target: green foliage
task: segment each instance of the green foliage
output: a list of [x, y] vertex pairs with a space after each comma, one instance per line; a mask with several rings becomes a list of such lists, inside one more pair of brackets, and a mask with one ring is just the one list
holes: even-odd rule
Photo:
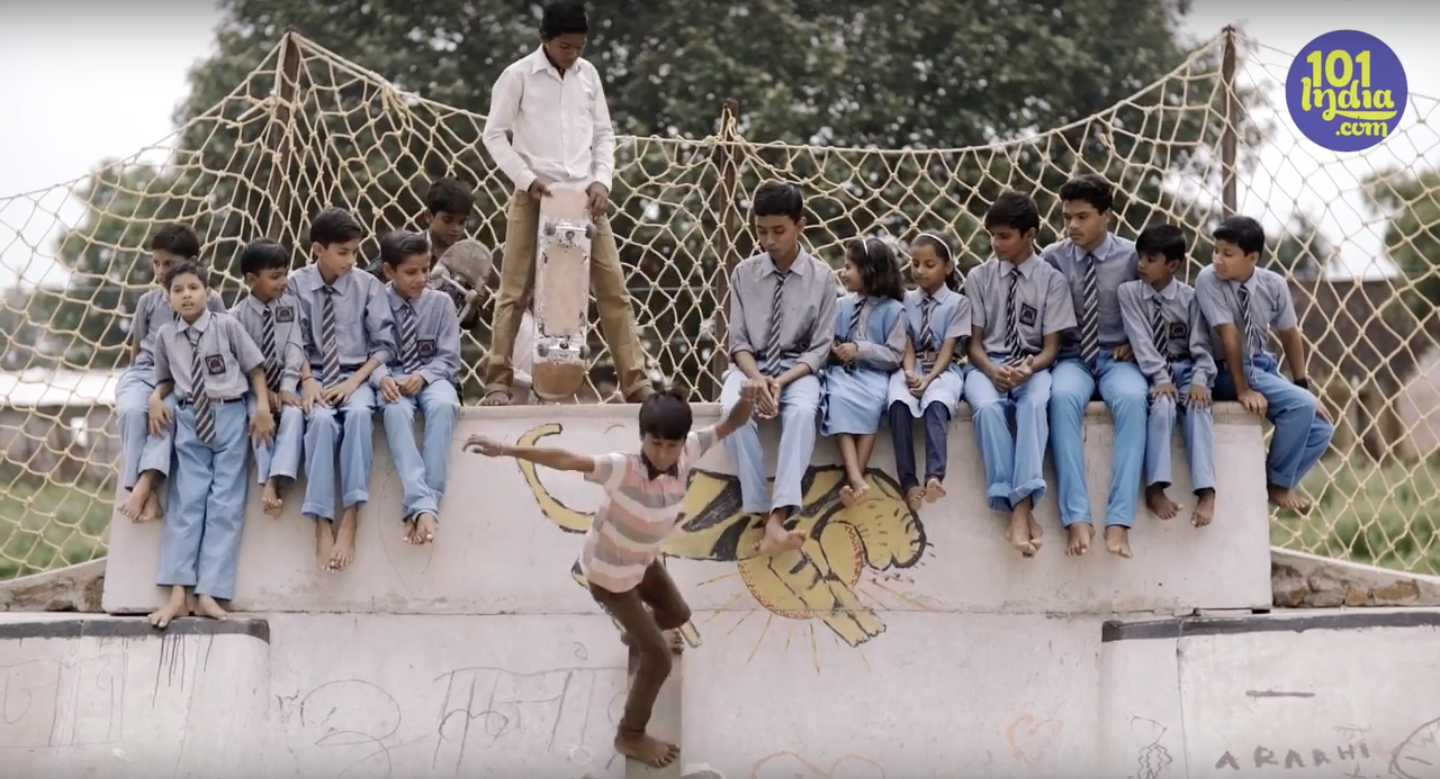
[[1440, 303], [1440, 276], [1435, 273], [1435, 258], [1440, 257], [1440, 171], [1430, 170], [1414, 173], [1408, 170], [1387, 170], [1376, 173], [1364, 182], [1366, 194], [1378, 210], [1390, 216], [1383, 241], [1389, 257], [1411, 283], [1405, 294], [1408, 303], [1417, 316], [1426, 320]]

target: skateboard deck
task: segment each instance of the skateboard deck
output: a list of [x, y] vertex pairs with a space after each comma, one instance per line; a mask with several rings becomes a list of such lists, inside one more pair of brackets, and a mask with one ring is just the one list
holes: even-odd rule
[[591, 247], [596, 230], [588, 211], [586, 194], [580, 189], [553, 186], [550, 196], [540, 198], [540, 211], [537, 234], [533, 359], [531, 374], [532, 391], [543, 400], [555, 401], [573, 397], [583, 385], [588, 369], [589, 350], [587, 340]]
[[478, 304], [479, 291], [485, 287], [493, 265], [493, 257], [490, 249], [477, 241], [467, 238], [457, 242], [442, 255], [430, 271], [431, 286], [449, 295], [456, 302], [460, 321], [465, 321]]

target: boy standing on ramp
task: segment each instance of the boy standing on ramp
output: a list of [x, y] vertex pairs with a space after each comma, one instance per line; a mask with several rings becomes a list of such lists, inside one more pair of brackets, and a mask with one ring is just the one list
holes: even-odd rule
[[689, 622], [692, 613], [660, 560], [663, 543], [677, 528], [691, 470], [716, 443], [748, 423], [759, 382], [745, 382], [740, 400], [719, 424], [692, 431], [692, 411], [682, 391], [672, 389], [653, 395], [642, 403], [638, 416], [642, 443], [640, 452], [618, 452], [592, 457], [560, 449], [507, 445], [481, 435], [468, 438], [464, 449], [491, 457], [514, 457], [554, 469], [581, 472], [586, 480], [603, 486], [605, 494], [586, 535], [579, 562], [595, 599], [622, 626], [639, 659], [614, 744], [618, 753], [656, 768], [671, 764], [679, 755], [679, 748], [645, 733], [657, 697], [672, 668], [672, 644], [664, 634]]

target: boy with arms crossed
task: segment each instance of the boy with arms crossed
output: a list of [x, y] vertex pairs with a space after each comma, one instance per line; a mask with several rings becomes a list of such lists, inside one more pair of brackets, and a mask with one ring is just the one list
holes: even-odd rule
[[746, 380], [737, 389], [738, 399], [720, 424], [692, 431], [692, 411], [683, 393], [675, 389], [655, 394], [643, 403], [638, 416], [642, 442], [640, 453], [614, 453], [593, 457], [562, 450], [501, 444], [483, 436], [472, 436], [464, 448], [491, 457], [515, 457], [554, 469], [581, 472], [586, 480], [601, 485], [605, 494], [586, 535], [579, 562], [594, 598], [623, 628], [631, 646], [638, 652], [639, 661], [613, 745], [620, 754], [657, 768], [671, 764], [679, 757], [679, 748], [645, 733], [656, 698], [673, 667], [672, 644], [664, 634], [685, 625], [692, 613], [661, 561], [661, 547], [677, 526], [691, 471], [718, 440], [725, 439], [748, 424], [754, 398], [763, 390], [762, 382]]

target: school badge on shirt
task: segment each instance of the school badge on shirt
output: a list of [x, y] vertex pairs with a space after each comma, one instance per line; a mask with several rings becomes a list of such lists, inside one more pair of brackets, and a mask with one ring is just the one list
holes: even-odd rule
[[290, 323], [294, 321], [294, 310], [292, 306], [280, 306], [275, 309], [275, 321], [279, 323]]
[[1173, 340], [1184, 340], [1188, 339], [1189, 330], [1187, 324], [1183, 322], [1173, 322], [1169, 324], [1169, 337]]
[[223, 357], [219, 355], [206, 355], [205, 360], [206, 371], [210, 375], [222, 375], [225, 371], [225, 363]]
[[417, 341], [417, 351], [420, 357], [425, 358], [429, 358], [433, 357], [436, 351], [436, 341], [431, 339]]
[[1038, 314], [1037, 310], [1029, 304], [1022, 304], [1019, 318], [1022, 325], [1029, 327], [1035, 326], [1037, 322]]

